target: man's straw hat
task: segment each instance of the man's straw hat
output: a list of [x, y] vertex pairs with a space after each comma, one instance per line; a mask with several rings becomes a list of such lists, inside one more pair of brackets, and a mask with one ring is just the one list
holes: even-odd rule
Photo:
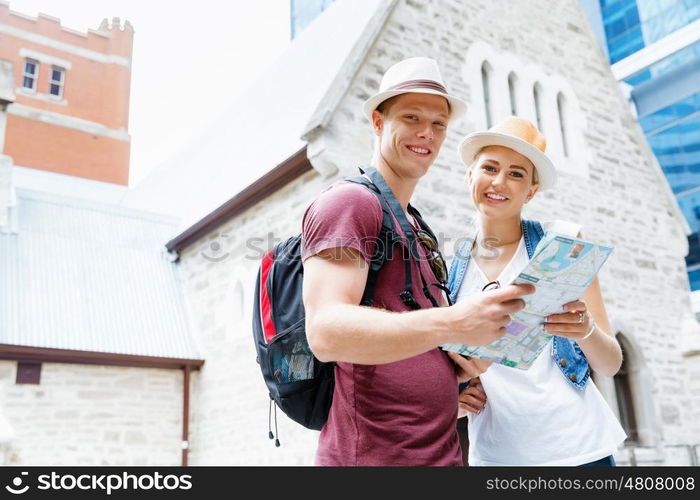
[[379, 92], [365, 101], [363, 105], [363, 112], [370, 122], [372, 121], [372, 112], [383, 102], [392, 97], [406, 93], [419, 93], [439, 95], [447, 99], [451, 109], [450, 120], [460, 117], [466, 112], [467, 106], [464, 101], [448, 93], [436, 61], [426, 57], [415, 57], [400, 61], [389, 68], [381, 80]]

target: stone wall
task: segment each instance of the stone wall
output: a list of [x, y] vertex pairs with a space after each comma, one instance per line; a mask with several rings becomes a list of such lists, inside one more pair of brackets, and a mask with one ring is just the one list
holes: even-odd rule
[[42, 364], [40, 385], [15, 384], [17, 362], [0, 361], [0, 410], [11, 427], [13, 437], [0, 448], [0, 457], [5, 465], [157, 465], [172, 466], [181, 464], [182, 402], [182, 371], [174, 370], [47, 363]]
[[194, 327], [205, 363], [201, 370], [193, 405], [191, 463], [198, 465], [253, 465], [262, 464], [297, 465], [312, 464], [318, 433], [304, 428], [290, 420], [281, 411], [277, 413], [281, 448], [276, 448], [268, 438], [269, 397], [256, 358], [251, 328], [252, 300], [257, 270], [263, 252], [274, 243], [300, 232], [302, 214], [308, 203], [328, 181], [322, 179], [312, 170], [186, 250], [181, 257], [182, 275]]

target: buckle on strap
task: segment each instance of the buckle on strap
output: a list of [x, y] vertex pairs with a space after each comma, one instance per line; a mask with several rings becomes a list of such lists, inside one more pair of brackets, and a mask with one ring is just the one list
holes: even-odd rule
[[411, 291], [409, 290], [403, 290], [399, 295], [402, 300], [404, 304], [412, 309], [420, 309], [421, 307], [415, 299]]

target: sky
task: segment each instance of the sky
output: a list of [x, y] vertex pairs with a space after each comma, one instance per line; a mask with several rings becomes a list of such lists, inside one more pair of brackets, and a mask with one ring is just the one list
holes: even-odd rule
[[33, 16], [41, 12], [60, 18], [62, 26], [83, 32], [98, 27], [102, 19], [117, 17], [129, 20], [135, 31], [132, 65], [129, 130], [131, 137], [130, 186], [135, 185], [153, 168], [173, 157], [201, 132], [227, 105], [236, 100], [258, 75], [284, 51], [290, 42], [289, 0], [199, 0], [193, 1], [167, 0], [9, 0], [9, 9]]

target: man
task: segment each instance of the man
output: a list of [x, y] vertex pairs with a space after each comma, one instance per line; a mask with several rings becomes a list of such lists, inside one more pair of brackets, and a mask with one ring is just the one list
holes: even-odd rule
[[[481, 346], [502, 337], [510, 315], [524, 307], [519, 297], [535, 290], [529, 286], [507, 286], [451, 307], [434, 308], [419, 283], [436, 281], [425, 251], [419, 244], [422, 259], [410, 260], [413, 294], [421, 309], [408, 312], [409, 307], [398, 298], [404, 284], [405, 263], [400, 257], [388, 261], [380, 271], [374, 293], [374, 307], [359, 306], [367, 279], [373, 249], [366, 242], [376, 240], [382, 225], [382, 208], [375, 195], [361, 185], [340, 181], [322, 192], [303, 216], [304, 299], [307, 337], [317, 359], [336, 362], [333, 401], [327, 423], [321, 431], [316, 460], [319, 465], [463, 465], [456, 427], [458, 404], [457, 373], [463, 379], [480, 374], [474, 363], [437, 348], [447, 341]], [[408, 205], [417, 183], [436, 158], [444, 140], [448, 122], [464, 113], [466, 104], [446, 92], [436, 61], [426, 58], [410, 58], [395, 64], [383, 77], [379, 93], [367, 100], [363, 107], [376, 135], [373, 164], [388, 184], [409, 220]]]

